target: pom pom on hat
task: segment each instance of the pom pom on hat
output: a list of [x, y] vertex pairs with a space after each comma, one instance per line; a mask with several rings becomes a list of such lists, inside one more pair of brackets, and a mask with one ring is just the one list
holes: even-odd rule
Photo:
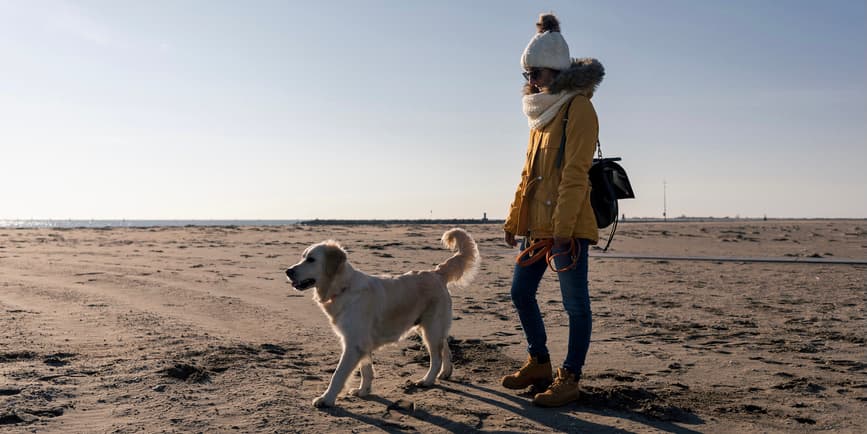
[[543, 33], [547, 31], [556, 32], [560, 32], [560, 27], [559, 22], [554, 15], [549, 13], [550, 14], [540, 14], [539, 20], [536, 24], [538, 34], [539, 33]]
[[521, 61], [522, 67], [525, 71], [531, 68], [548, 68], [556, 70], [565, 70], [572, 64], [568, 46], [561, 34], [559, 22], [553, 14], [541, 14], [536, 25], [538, 33], [532, 38], [522, 54]]

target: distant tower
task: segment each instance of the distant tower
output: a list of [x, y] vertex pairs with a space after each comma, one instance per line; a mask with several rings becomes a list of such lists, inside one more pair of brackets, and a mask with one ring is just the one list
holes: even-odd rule
[[487, 220], [487, 213], [485, 212], [483, 212], [483, 215], [482, 222], [487, 222], [488, 218]]
[[666, 189], [667, 191], [667, 185], [665, 179], [663, 183], [664, 191], [664, 204], [663, 215], [664, 221], [667, 221], [667, 194]]

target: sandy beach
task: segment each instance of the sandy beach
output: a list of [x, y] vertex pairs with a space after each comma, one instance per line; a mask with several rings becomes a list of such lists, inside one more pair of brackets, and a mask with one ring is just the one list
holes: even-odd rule
[[[431, 267], [451, 255], [438, 242], [447, 225], [415, 225], [134, 228], [92, 229], [0, 229], [0, 432], [130, 433], [181, 432], [225, 433], [238, 432], [613, 432], [865, 432], [867, 428], [867, 283], [867, 265], [614, 259], [594, 250], [589, 264], [594, 330], [579, 403], [558, 409], [533, 408], [530, 396], [501, 388], [499, 378], [520, 366], [526, 356], [524, 340], [509, 294], [515, 250], [503, 246], [499, 224], [465, 226], [478, 243], [483, 265], [473, 285], [453, 291], [453, 378], [428, 389], [414, 388], [409, 381], [427, 370], [427, 355], [417, 340], [408, 339], [374, 353], [377, 375], [370, 398], [340, 396], [335, 409], [315, 410], [310, 402], [325, 390], [340, 353], [339, 342], [309, 292], [296, 292], [286, 283], [283, 273], [309, 244], [331, 238], [341, 241], [355, 267], [372, 274], [394, 274]], [[867, 259], [867, 222], [862, 220], [623, 223], [609, 252], [613, 254], [793, 258]], [[539, 292], [555, 364], [565, 356], [566, 323], [555, 275], [546, 274]]]

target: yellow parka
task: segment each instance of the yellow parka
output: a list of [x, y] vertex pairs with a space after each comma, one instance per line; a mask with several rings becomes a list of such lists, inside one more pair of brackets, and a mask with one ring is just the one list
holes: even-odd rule
[[[588, 174], [596, 148], [598, 133], [598, 122], [595, 110], [590, 100], [604, 73], [601, 64], [594, 59], [578, 59], [573, 62], [573, 66], [560, 74], [551, 89], [552, 93], [560, 91], [578, 91], [572, 102], [563, 105], [555, 118], [541, 129], [531, 129], [526, 157], [519, 184], [504, 226], [505, 231], [532, 238], [570, 237], [588, 239], [594, 244], [598, 241], [598, 231], [590, 200], [590, 186]], [[563, 132], [563, 121], [567, 106], [569, 110], [565, 149], [560, 167], [556, 163]]]

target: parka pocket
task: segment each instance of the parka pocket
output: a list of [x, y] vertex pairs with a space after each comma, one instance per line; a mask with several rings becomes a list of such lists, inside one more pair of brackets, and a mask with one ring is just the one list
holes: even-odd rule
[[550, 194], [542, 189], [537, 189], [536, 193], [531, 199], [529, 204], [531, 211], [531, 216], [529, 224], [531, 231], [538, 232], [538, 231], [549, 232], [553, 231], [553, 216], [557, 203], [556, 198], [550, 196]]

